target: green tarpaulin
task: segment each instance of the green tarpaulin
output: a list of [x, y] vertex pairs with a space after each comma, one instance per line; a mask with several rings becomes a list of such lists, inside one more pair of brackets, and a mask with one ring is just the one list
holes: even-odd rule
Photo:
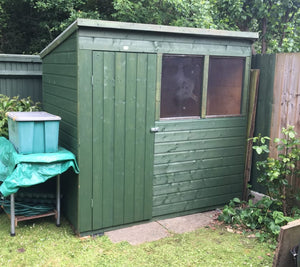
[[4, 182], [0, 185], [0, 192], [4, 197], [17, 192], [20, 187], [26, 187], [42, 183], [48, 180], [48, 179], [64, 172], [71, 167], [72, 167], [75, 173], [79, 173], [79, 169], [74, 154], [60, 146], [58, 152], [52, 153], [37, 153], [24, 155], [17, 153], [12, 143], [3, 137], [0, 137], [0, 181]]

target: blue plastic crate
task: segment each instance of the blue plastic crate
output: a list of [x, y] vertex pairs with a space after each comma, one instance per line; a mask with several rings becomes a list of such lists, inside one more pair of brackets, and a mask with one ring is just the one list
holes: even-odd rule
[[40, 153], [44, 153], [57, 152], [58, 148], [59, 124], [61, 117], [45, 112], [7, 112], [8, 119], [9, 139], [14, 145], [17, 151], [22, 154]]

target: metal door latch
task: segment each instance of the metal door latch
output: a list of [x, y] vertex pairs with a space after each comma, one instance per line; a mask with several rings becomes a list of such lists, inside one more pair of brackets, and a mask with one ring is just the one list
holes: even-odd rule
[[155, 133], [159, 131], [159, 127], [152, 127], [150, 130], [151, 133]]

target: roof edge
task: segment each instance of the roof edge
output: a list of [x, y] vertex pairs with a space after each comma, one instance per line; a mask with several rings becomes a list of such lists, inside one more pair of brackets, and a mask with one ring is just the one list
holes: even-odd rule
[[65, 30], [58, 36], [44, 49], [40, 53], [41, 58], [45, 57], [49, 53], [65, 40], [75, 31], [80, 27], [87, 27], [109, 29], [114, 29], [125, 30], [150, 32], [179, 34], [201, 36], [209, 36], [222, 38], [241, 39], [246, 39], [252, 42], [258, 39], [259, 36], [257, 32], [251, 32], [231, 31], [225, 30], [205, 29], [186, 27], [168, 26], [164, 25], [148, 24], [135, 23], [125, 22], [111, 21], [101, 20], [85, 19], [79, 18], [75, 21]]
[[43, 58], [53, 50], [60, 44], [64, 41], [74, 32], [78, 29], [78, 20], [76, 20], [71, 24], [60, 34], [47, 46], [39, 53], [40, 57]]
[[249, 32], [235, 31], [221, 30], [209, 29], [186, 27], [182, 27], [162, 25], [152, 24], [146, 24], [125, 22], [111, 21], [102, 20], [84, 19], [77, 19], [78, 25], [79, 26], [104, 28], [113, 29], [119, 29], [128, 30], [143, 31], [156, 32], [169, 33], [182, 34], [206, 36], [223, 37], [236, 38], [249, 39], [255, 41], [259, 37], [257, 32]]

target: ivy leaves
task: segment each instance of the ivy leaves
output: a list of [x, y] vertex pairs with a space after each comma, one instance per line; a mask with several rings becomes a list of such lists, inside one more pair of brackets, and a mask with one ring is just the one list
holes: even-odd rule
[[247, 202], [241, 200], [237, 198], [232, 199], [229, 204], [225, 206], [222, 213], [218, 219], [228, 224], [240, 226], [256, 231], [258, 231], [256, 235], [261, 241], [263, 241], [268, 238], [276, 238], [280, 231], [280, 227], [293, 220], [291, 217], [284, 216], [283, 212], [278, 210], [280, 207], [279, 203], [275, 201], [268, 197], [263, 197], [262, 199], [255, 203], [251, 199]]

